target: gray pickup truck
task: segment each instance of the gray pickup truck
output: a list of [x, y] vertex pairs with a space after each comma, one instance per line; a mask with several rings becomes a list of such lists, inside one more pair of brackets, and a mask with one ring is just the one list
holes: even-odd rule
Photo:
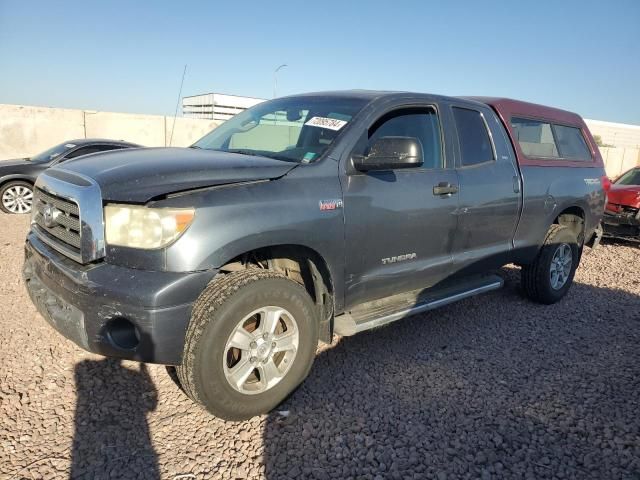
[[494, 98], [458, 98], [398, 92], [349, 91], [299, 95], [264, 102], [239, 114], [188, 148], [155, 148], [95, 154], [47, 170], [37, 179], [31, 229], [27, 237], [24, 278], [33, 303], [55, 329], [85, 349], [103, 355], [176, 366], [178, 380], [187, 395], [224, 419], [244, 419], [272, 410], [309, 374], [319, 340], [330, 343], [333, 334], [350, 335], [502, 286], [497, 269], [511, 263], [521, 266], [523, 292], [534, 301], [549, 304], [560, 300], [569, 289], [585, 245], [595, 244], [606, 198], [603, 163], [593, 139], [582, 119], [574, 113], [513, 100]]

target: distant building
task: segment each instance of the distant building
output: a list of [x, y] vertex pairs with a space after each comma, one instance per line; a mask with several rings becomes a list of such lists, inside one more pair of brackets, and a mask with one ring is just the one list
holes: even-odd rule
[[640, 148], [640, 126], [636, 125], [584, 119], [591, 133], [600, 137], [603, 145], [611, 146], [621, 148]]
[[226, 120], [248, 108], [264, 101], [264, 99], [231, 95], [216, 93], [208, 93], [199, 95], [183, 97], [182, 102], [183, 117], [215, 120]]

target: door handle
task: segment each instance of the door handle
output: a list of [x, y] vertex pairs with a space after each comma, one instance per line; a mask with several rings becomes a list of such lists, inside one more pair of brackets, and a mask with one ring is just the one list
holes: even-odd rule
[[520, 193], [520, 184], [519, 177], [517, 176], [513, 176], [513, 189], [514, 193]]
[[453, 194], [458, 193], [458, 186], [447, 182], [441, 182], [433, 187], [433, 195], [444, 196]]

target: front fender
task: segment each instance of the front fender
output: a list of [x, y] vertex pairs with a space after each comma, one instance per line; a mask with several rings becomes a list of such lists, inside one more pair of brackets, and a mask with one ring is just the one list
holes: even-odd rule
[[[337, 164], [328, 160], [315, 165], [311, 164], [296, 169], [281, 179], [208, 190], [157, 202], [157, 207], [165, 204], [177, 207], [196, 207], [196, 216], [194, 222], [184, 235], [165, 251], [165, 265], [167, 271], [192, 271], [218, 268], [240, 255], [260, 248], [284, 245], [298, 245], [313, 250], [324, 259], [336, 289], [336, 304], [341, 305], [341, 287], [344, 283], [344, 224], [341, 188], [336, 174]], [[335, 200], [334, 209], [320, 208], [320, 202]]]
[[28, 175], [22, 174], [9, 174], [0, 176], [0, 186], [10, 181], [24, 181], [33, 184], [35, 183], [36, 178]]

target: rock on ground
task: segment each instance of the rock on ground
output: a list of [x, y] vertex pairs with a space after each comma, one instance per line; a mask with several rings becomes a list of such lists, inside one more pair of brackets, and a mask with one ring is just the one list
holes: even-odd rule
[[20, 275], [28, 217], [0, 215], [0, 479], [39, 478], [178, 478], [357, 479], [547, 478], [640, 479], [640, 250], [636, 245], [608, 243], [584, 258], [568, 297], [554, 306], [535, 305], [520, 295], [517, 268], [505, 268], [506, 288], [350, 338], [336, 339], [332, 345], [320, 348], [310, 378], [277, 410], [289, 410], [289, 416], [274, 413], [243, 422], [225, 422], [209, 415], [183, 395], [161, 366], [121, 362], [86, 353], [49, 328], [29, 302]]

